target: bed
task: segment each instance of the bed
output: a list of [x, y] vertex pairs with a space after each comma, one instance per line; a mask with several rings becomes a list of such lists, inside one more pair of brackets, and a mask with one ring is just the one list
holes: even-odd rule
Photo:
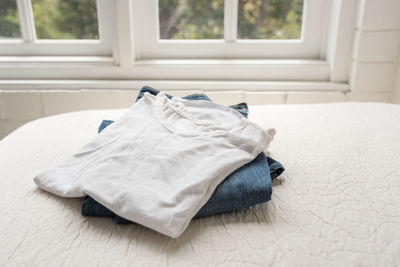
[[171, 239], [139, 225], [116, 225], [111, 218], [90, 218], [79, 215], [82, 199], [65, 199], [37, 189], [32, 180], [35, 175], [66, 159], [96, 135], [99, 124], [103, 119], [117, 119], [124, 110], [103, 110], [83, 111], [44, 118], [29, 123], [21, 127], [0, 142], [0, 266], [17, 266], [21, 265], [38, 266], [112, 266], [187, 266], [191, 265], [210, 266], [400, 266], [400, 105], [372, 103], [336, 103], [332, 104], [250, 106], [250, 119], [262, 126], [273, 125], [278, 131], [269, 149], [270, 155], [284, 164], [286, 171], [280, 178], [274, 180], [272, 201], [246, 210], [194, 220], [182, 236], [177, 239]]

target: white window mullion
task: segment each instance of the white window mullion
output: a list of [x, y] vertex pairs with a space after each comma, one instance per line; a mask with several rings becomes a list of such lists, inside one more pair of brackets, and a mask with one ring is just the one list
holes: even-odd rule
[[116, 21], [116, 14], [115, 7], [116, 3], [112, 1], [106, 0], [97, 0], [97, 13], [99, 29], [100, 42], [106, 50], [113, 51], [115, 55], [118, 53], [117, 49], [113, 50], [117, 46], [116, 42], [117, 36], [117, 30], [115, 29]]
[[226, 42], [235, 42], [237, 38], [237, 27], [238, 21], [237, 23], [238, 15], [238, 0], [225, 0], [224, 13], [224, 38]]
[[129, 67], [133, 66], [135, 59], [135, 55], [133, 35], [133, 21], [132, 12], [133, 8], [132, 1], [115, 1], [116, 21], [116, 39], [114, 42], [114, 47], [113, 51], [114, 57], [117, 63], [122, 67]]
[[36, 33], [34, 20], [32, 7], [31, 0], [17, 0], [17, 3], [20, 21], [22, 36], [25, 42], [32, 42], [36, 40]]
[[141, 51], [143, 51], [142, 48], [149, 48], [153, 51], [156, 53], [152, 53], [152, 58], [157, 58], [157, 51], [156, 46], [161, 43], [170, 42], [170, 41], [174, 42], [177, 40], [160, 40], [158, 10], [158, 0], [132, 0], [132, 11], [130, 15], [132, 19], [132, 28], [134, 40], [135, 52], [135, 59], [141, 59], [142, 57]]

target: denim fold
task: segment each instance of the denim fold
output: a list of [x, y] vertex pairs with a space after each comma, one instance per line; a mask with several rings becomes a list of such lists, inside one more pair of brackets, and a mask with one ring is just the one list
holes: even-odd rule
[[[220, 183], [208, 201], [193, 218], [199, 218], [222, 213], [230, 212], [250, 207], [270, 200], [272, 193], [272, 180], [278, 177], [283, 173], [284, 169], [282, 164], [270, 157], [266, 157], [264, 153], [260, 153], [254, 160], [236, 170]], [[128, 224], [133, 222], [117, 215], [113, 212], [99, 203], [88, 195], [83, 202], [81, 212], [83, 216], [102, 217], [114, 217], [117, 224]], [[246, 103], [238, 103], [240, 104], [229, 106], [229, 107], [238, 111], [247, 119], [248, 113], [248, 107]], [[156, 96], [160, 91], [145, 85], [139, 93], [136, 101], [140, 100], [146, 92]], [[182, 98], [189, 100], [199, 100], [212, 101], [204, 94], [193, 94]], [[115, 121], [110, 120], [103, 120], [98, 130], [98, 134]], [[168, 95], [166, 96], [172, 99], [172, 96]]]

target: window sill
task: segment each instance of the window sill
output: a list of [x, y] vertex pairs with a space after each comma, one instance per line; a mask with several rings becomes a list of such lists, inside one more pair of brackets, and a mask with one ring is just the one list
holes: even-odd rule
[[146, 85], [165, 90], [191, 90], [218, 91], [261, 91], [276, 92], [280, 91], [325, 92], [333, 91], [348, 92], [350, 88], [349, 84], [345, 83], [323, 82], [314, 82], [294, 81], [290, 82], [278, 81], [203, 81], [189, 80], [187, 81], [177, 80], [89, 80], [19, 80], [0, 80], [0, 90], [61, 90], [66, 89], [70, 90], [91, 89], [107, 89], [138, 90]]
[[0, 79], [77, 79], [81, 80], [88, 79], [124, 79], [147, 80], [193, 80], [216, 81], [319, 81], [328, 82], [330, 77], [330, 65], [327, 61], [319, 60], [276, 60], [222, 59], [218, 60], [210, 59], [166, 60], [138, 60], [127, 66], [122, 67], [116, 63], [112, 57], [71, 56], [59, 57], [25, 57], [0, 57]]
[[[207, 80], [267, 81], [325, 81], [329, 81], [330, 71], [330, 64], [322, 60], [261, 60], [239, 59], [197, 59], [179, 60], [175, 59], [171, 60], [167, 59], [165, 60], [139, 60], [134, 63], [135, 72], [138, 78], [145, 79]], [[153, 75], [156, 70], [157, 76]]]
[[141, 66], [206, 66], [204, 67], [213, 66], [219, 66], [217, 65], [230, 66], [240, 67], [249, 66], [325, 66], [323, 67], [330, 66], [328, 62], [321, 60], [311, 60], [279, 59], [154, 59], [150, 60], [139, 60], [135, 62], [136, 65]]
[[64, 68], [87, 67], [114, 66], [116, 66], [114, 59], [112, 57], [90, 56], [0, 56], [0, 68], [40, 68]]

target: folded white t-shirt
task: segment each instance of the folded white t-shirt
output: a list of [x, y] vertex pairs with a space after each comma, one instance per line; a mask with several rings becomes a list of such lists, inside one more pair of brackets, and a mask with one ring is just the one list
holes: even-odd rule
[[244, 117], [235, 110], [207, 101], [189, 101], [178, 98], [168, 99], [162, 91], [156, 97], [146, 92], [141, 100], [136, 103], [119, 119], [108, 127], [67, 161], [35, 177], [34, 182], [42, 189], [64, 197], [80, 197], [88, 195], [117, 214], [127, 219], [143, 225], [171, 237], [178, 237], [187, 227], [191, 219], [208, 200], [219, 183], [236, 169], [249, 162], [265, 149], [271, 141], [276, 131], [272, 128], [264, 130]]

